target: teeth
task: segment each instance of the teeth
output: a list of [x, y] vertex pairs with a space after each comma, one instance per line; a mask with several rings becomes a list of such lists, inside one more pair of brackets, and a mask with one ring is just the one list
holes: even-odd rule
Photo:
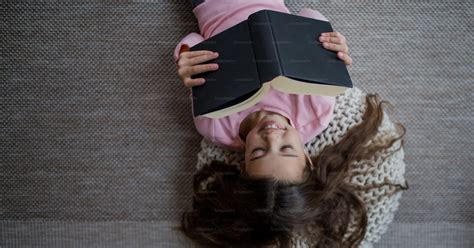
[[270, 124], [272, 125], [268, 125], [263, 128], [265, 129], [272, 128], [281, 129], [275, 124]]

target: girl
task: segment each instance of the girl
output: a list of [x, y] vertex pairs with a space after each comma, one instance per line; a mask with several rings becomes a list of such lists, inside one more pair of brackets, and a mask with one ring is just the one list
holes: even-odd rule
[[[356, 128], [335, 146], [326, 148], [317, 157], [310, 157], [304, 148], [305, 143], [323, 131], [331, 120], [335, 104], [335, 97], [285, 94], [271, 88], [268, 94], [256, 105], [246, 110], [218, 119], [195, 117], [194, 122], [197, 130], [208, 140], [221, 147], [244, 153], [245, 161], [239, 170], [216, 161], [196, 174], [194, 181], [194, 192], [193, 211], [183, 215], [182, 227], [185, 234], [204, 245], [256, 247], [275, 244], [284, 247], [289, 247], [291, 232], [300, 231], [321, 247], [355, 246], [359, 244], [366, 232], [367, 218], [363, 203], [357, 196], [354, 189], [345, 180], [348, 175], [349, 164], [357, 160], [368, 158], [378, 150], [389, 147], [401, 137], [391, 140], [388, 144], [363, 147], [376, 133], [382, 119], [382, 110], [375, 94], [367, 97], [368, 107], [364, 116], [365, 124]], [[174, 55], [178, 75], [187, 88], [205, 83], [202, 78], [191, 79], [192, 75], [218, 69], [218, 64], [202, 64], [219, 56], [211, 51], [188, 51], [190, 47], [246, 19], [251, 14], [262, 9], [267, 9], [290, 13], [282, 0], [263, 0], [257, 1], [235, 0], [213, 0], [199, 1], [193, 0], [193, 12], [197, 18], [201, 34], [191, 33], [184, 37], [175, 48]], [[337, 53], [338, 58], [348, 65], [352, 64], [345, 38], [340, 32], [322, 33], [314, 43]], [[344, 238], [350, 218], [351, 208], [360, 216], [357, 229], [349, 238]], [[305, 7], [298, 15], [325, 21], [329, 21], [317, 11]], [[212, 175], [216, 178], [204, 193], [199, 187], [200, 183]]]
[[[277, 91], [272, 88], [267, 96], [259, 103], [251, 108], [236, 114], [217, 120], [204, 117], [198, 117], [194, 118], [196, 129], [206, 138], [216, 144], [232, 150], [245, 152], [246, 161], [244, 169], [247, 174], [256, 177], [271, 176], [283, 181], [296, 181], [300, 178], [304, 166], [309, 159], [303, 148], [304, 143], [325, 129], [332, 116], [336, 97], [300, 95], [289, 95]], [[282, 12], [289, 13], [283, 1], [268, 0], [260, 1], [239, 1], [213, 0], [192, 2], [197, 5], [193, 10], [198, 20], [202, 35], [194, 33], [189, 34], [175, 47], [175, 60], [177, 60], [178, 74], [185, 86], [190, 87], [205, 83], [203, 78], [191, 79], [191, 75], [218, 69], [218, 64], [201, 64], [205, 62], [217, 58], [218, 54], [208, 51], [188, 51], [190, 47], [246, 19], [251, 14], [262, 9], [269, 9]], [[314, 46], [322, 44], [327, 49], [337, 52], [338, 58], [342, 60], [348, 65], [352, 64], [352, 60], [348, 54], [348, 48], [344, 36], [338, 32], [323, 33], [315, 42]], [[305, 8], [300, 11], [300, 15], [325, 21], [329, 21], [317, 11]]]

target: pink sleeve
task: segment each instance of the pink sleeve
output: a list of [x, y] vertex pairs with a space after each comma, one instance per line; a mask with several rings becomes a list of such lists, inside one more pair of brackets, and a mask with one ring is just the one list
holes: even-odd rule
[[196, 130], [204, 137], [210, 141], [214, 143], [215, 142], [214, 135], [214, 127], [213, 123], [214, 119], [209, 118], [201, 116], [197, 116], [199, 117], [193, 117], [194, 122]]
[[302, 16], [310, 18], [317, 19], [322, 21], [326, 21], [328, 22], [330, 21], [319, 12], [319, 11], [311, 9], [312, 8], [302, 8], [299, 13], [300, 16]]
[[201, 116], [197, 116], [199, 117], [194, 117], [194, 123], [197, 131], [207, 140], [211, 142], [215, 145], [220, 147], [234, 151], [243, 152], [245, 151], [245, 144], [240, 138], [235, 140], [232, 136], [234, 125], [230, 124], [235, 122], [235, 119], [229, 116], [218, 119], [214, 119]]
[[174, 60], [176, 64], [179, 57], [179, 53], [182, 45], [185, 44], [189, 46], [187, 47], [191, 47], [205, 40], [204, 37], [197, 33], [193, 32], [187, 35], [179, 42], [175, 48], [174, 53]]

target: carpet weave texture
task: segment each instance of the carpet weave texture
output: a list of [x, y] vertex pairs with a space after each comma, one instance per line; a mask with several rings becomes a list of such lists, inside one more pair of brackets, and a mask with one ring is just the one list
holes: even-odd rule
[[[46, 0], [0, 1], [1, 64], [0, 77], [1, 110], [0, 139], [0, 247], [193, 247], [193, 243], [172, 228], [178, 225], [181, 213], [191, 208], [192, 180], [201, 138], [194, 128], [188, 91], [178, 77], [173, 59], [173, 50], [180, 39], [190, 32], [200, 32], [188, 0], [131, 0], [127, 1], [97, 0], [60, 1]], [[305, 7], [316, 9], [329, 19], [334, 29], [346, 37], [353, 63], [348, 69], [354, 84], [366, 93], [377, 93], [395, 106], [395, 120], [407, 128], [405, 149], [406, 177], [410, 183], [410, 190], [405, 192], [393, 223], [376, 247], [474, 247], [474, 202], [473, 135], [472, 131], [473, 113], [474, 53], [473, 24], [474, 2], [467, 0], [438, 1], [430, 0], [320, 0], [286, 0], [286, 4], [293, 14]]]

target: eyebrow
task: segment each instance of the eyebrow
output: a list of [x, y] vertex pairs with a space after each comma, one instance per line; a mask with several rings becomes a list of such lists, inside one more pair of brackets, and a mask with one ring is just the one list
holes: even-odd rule
[[[298, 155], [288, 154], [284, 155], [281, 156], [288, 157], [299, 157]], [[253, 161], [263, 157], [267, 154], [261, 156], [255, 157], [253, 158], [248, 161]]]

